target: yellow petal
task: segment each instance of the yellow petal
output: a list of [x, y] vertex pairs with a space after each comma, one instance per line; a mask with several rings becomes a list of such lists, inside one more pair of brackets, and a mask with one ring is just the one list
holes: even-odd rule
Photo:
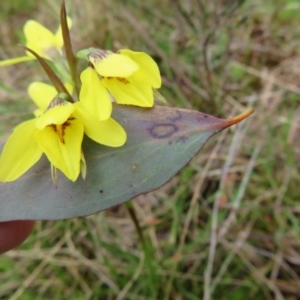
[[36, 132], [35, 123], [35, 119], [21, 123], [15, 128], [12, 134], [8, 139], [3, 149], [0, 160], [0, 181], [7, 182], [15, 180], [23, 174], [37, 162], [40, 158], [42, 154], [42, 151], [39, 147], [34, 138], [34, 133]]
[[74, 105], [70, 103], [60, 99], [59, 100], [58, 98], [59, 102], [56, 106], [52, 107], [45, 112], [41, 116], [36, 119], [36, 121], [35, 125], [37, 129], [41, 130], [45, 128], [46, 126], [54, 124], [56, 125], [60, 125], [66, 122], [67, 120], [74, 111], [75, 110]]
[[130, 76], [139, 69], [139, 66], [130, 58], [128, 56], [98, 49], [95, 49], [89, 56], [90, 61], [96, 69], [97, 73], [104, 77], [126, 77]]
[[139, 80], [143, 82], [148, 82], [153, 88], [157, 89], [161, 87], [161, 78], [159, 69], [155, 61], [147, 54], [143, 52], [135, 52], [130, 50], [124, 49], [119, 51], [120, 53], [129, 57], [133, 60], [138, 64], [140, 69], [135, 73], [136, 78], [137, 80], [139, 75]]
[[31, 60], [33, 60], [36, 58], [33, 56], [21, 56], [23, 57], [19, 57], [5, 60], [1, 61], [0, 62], [0, 67], [2, 66], [6, 66], [15, 64]]
[[152, 107], [154, 103], [154, 99], [152, 87], [147, 83], [141, 83], [134, 80], [133, 76], [126, 79], [118, 78], [103, 78], [102, 80], [107, 89], [111, 92], [117, 103], [122, 104], [134, 105], [144, 107]]
[[112, 105], [109, 94], [107, 90], [99, 78], [96, 72], [93, 68], [89, 67], [81, 73], [81, 77], [82, 87], [80, 93], [80, 101], [87, 111], [98, 119], [101, 120], [105, 120], [109, 118], [111, 114], [112, 110]]
[[79, 175], [80, 169], [81, 147], [84, 131], [83, 123], [79, 120], [73, 119], [68, 121], [68, 126], [59, 125], [63, 127], [62, 133], [63, 131], [62, 142], [54, 127], [48, 126], [41, 130], [36, 131], [35, 137], [38, 144], [41, 148], [48, 158], [52, 165], [61, 170], [70, 180], [75, 181]]
[[98, 143], [101, 144], [112, 147], [118, 147], [122, 146], [126, 142], [127, 136], [125, 131], [121, 125], [112, 118], [102, 121], [98, 120], [88, 113], [80, 102], [74, 103], [75, 111], [73, 115], [77, 118], [81, 120], [84, 125], [84, 130], [87, 135], [92, 139]]
[[[56, 33], [55, 34], [56, 45], [58, 48], [62, 48], [64, 44], [64, 43], [62, 35], [62, 30], [60, 25]], [[68, 28], [70, 29], [72, 26], [72, 22], [71, 18], [67, 16], [67, 20]]]
[[38, 107], [40, 110], [45, 111], [50, 103], [57, 94], [57, 93], [56, 89], [52, 86], [42, 82], [34, 82], [29, 85], [28, 90], [27, 90], [30, 97]]
[[[30, 20], [25, 23], [24, 28], [24, 32], [26, 39], [26, 46], [34, 51], [41, 56], [48, 58], [47, 51], [48, 49], [52, 47], [56, 47], [56, 42], [54, 34], [48, 29], [39, 23], [33, 20]], [[28, 52], [26, 53], [30, 56], [32, 56], [32, 54]]]
[[37, 117], [38, 117], [43, 114], [44, 110], [40, 109], [35, 109], [33, 112], [34, 116]]

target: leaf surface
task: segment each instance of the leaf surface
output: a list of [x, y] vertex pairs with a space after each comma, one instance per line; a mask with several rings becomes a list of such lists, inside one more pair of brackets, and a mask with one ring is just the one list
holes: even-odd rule
[[150, 109], [145, 109], [128, 106], [114, 105], [113, 116], [125, 129], [128, 135], [128, 139], [124, 147], [116, 148], [104, 147], [85, 137], [83, 145], [87, 166], [87, 176], [85, 180], [80, 177], [74, 184], [58, 171], [57, 187], [54, 186], [51, 177], [50, 165], [45, 156], [32, 168], [16, 181], [8, 183], [0, 183], [0, 221], [5, 221], [21, 219], [45, 219], [50, 220], [71, 218], [88, 215], [100, 211], [129, 200], [140, 194], [151, 191], [161, 186], [179, 171], [200, 149], [213, 134], [244, 119], [252, 113], [251, 109], [236, 117], [228, 120], [220, 119], [196, 111], [156, 106]]

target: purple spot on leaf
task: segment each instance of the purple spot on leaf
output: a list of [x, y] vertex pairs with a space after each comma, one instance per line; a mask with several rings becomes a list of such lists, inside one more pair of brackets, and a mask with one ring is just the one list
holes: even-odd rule
[[161, 139], [170, 137], [175, 133], [179, 130], [178, 129], [175, 125], [171, 124], [160, 124], [152, 127], [150, 130], [151, 135], [155, 138]]

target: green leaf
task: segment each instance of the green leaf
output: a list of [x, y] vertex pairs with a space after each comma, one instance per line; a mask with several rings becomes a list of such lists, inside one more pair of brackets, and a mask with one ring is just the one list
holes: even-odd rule
[[253, 110], [248, 110], [236, 117], [228, 120], [219, 119], [199, 112], [189, 110], [157, 106], [151, 109], [145, 109], [128, 106], [115, 105], [112, 116], [123, 125], [128, 135], [128, 139], [124, 147], [114, 148], [102, 146], [86, 138], [82, 144], [87, 166], [87, 175], [85, 181], [80, 177], [74, 184], [58, 171], [57, 188], [53, 184], [51, 176], [50, 164], [45, 157], [15, 182], [5, 183], [0, 183], [0, 221], [4, 221], [20, 219], [46, 219], [51, 220], [69, 218], [88, 215], [100, 211], [129, 200], [140, 194], [151, 191], [161, 186], [179, 171], [199, 150], [203, 146], [210, 136], [223, 129], [239, 122], [251, 114]]

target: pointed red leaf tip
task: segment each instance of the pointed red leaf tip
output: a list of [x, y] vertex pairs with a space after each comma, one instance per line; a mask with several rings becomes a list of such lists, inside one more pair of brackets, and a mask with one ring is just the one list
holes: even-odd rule
[[224, 119], [221, 123], [214, 126], [213, 127], [217, 129], [223, 130], [224, 129], [240, 122], [245, 119], [249, 116], [254, 112], [254, 109], [250, 108], [248, 108], [242, 113], [232, 118], [228, 119]]

